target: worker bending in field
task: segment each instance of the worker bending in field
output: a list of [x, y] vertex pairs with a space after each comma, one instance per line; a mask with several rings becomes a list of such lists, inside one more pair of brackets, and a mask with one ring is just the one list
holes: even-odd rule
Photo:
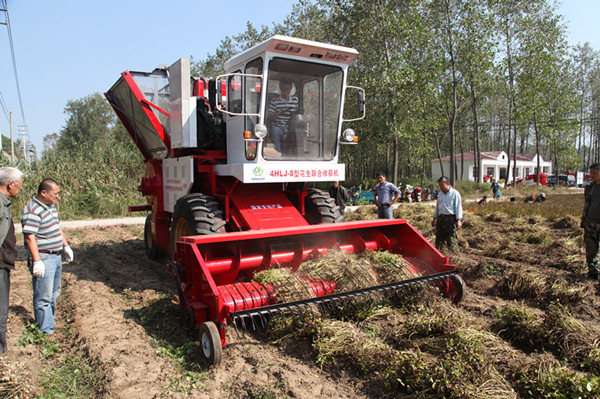
[[588, 268], [588, 277], [594, 280], [598, 280], [599, 276], [600, 256], [599, 252], [600, 232], [600, 163], [596, 163], [590, 166], [590, 172], [592, 183], [585, 186], [584, 193], [584, 205], [581, 222], [581, 226], [584, 230], [584, 242], [586, 254], [586, 260]]
[[62, 280], [62, 268], [61, 255], [65, 253], [65, 259], [69, 262], [73, 260], [73, 252], [68, 244], [62, 231], [59, 226], [59, 219], [55, 204], [59, 197], [60, 188], [57, 182], [52, 179], [45, 179], [39, 185], [37, 195], [25, 206], [21, 216], [22, 231], [24, 236], [25, 245], [29, 252], [28, 257], [28, 264], [33, 276], [33, 303], [35, 320], [40, 330], [45, 334], [53, 334], [55, 325], [54, 317], [56, 304], [56, 300], [60, 293]]
[[6, 352], [7, 348], [7, 342], [6, 337], [9, 306], [10, 276], [11, 270], [15, 269], [15, 263], [17, 255], [16, 239], [14, 226], [11, 214], [11, 203], [10, 198], [16, 198], [22, 187], [23, 179], [23, 173], [16, 168], [8, 167], [2, 167], [0, 170], [0, 354]]
[[375, 188], [375, 203], [378, 208], [378, 219], [393, 219], [393, 210], [392, 205], [397, 201], [401, 194], [400, 190], [392, 183], [386, 181], [386, 176], [384, 172], [379, 172], [377, 175], [377, 179], [378, 183]]
[[462, 210], [461, 197], [460, 193], [451, 186], [447, 177], [442, 176], [438, 181], [440, 191], [431, 225], [436, 228], [436, 238], [435, 245], [440, 251], [445, 244], [452, 249], [457, 249], [457, 240], [456, 231], [462, 227], [462, 220], [463, 214]]

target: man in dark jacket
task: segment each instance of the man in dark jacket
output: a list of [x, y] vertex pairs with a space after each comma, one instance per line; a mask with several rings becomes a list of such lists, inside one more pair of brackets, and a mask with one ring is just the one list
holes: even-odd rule
[[339, 185], [339, 181], [332, 181], [332, 185], [329, 189], [329, 193], [330, 197], [334, 199], [335, 203], [340, 209], [340, 214], [344, 217], [346, 203], [348, 202], [349, 198], [347, 190], [343, 186]]
[[14, 226], [11, 215], [11, 203], [9, 198], [16, 198], [22, 187], [23, 179], [23, 173], [17, 169], [10, 167], [2, 167], [0, 170], [0, 241], [1, 245], [0, 250], [0, 353], [5, 353], [7, 349], [6, 333], [9, 303], [10, 277], [10, 272], [14, 267], [17, 254], [15, 233]]
[[594, 280], [598, 280], [599, 276], [600, 257], [599, 254], [600, 230], [600, 163], [596, 163], [590, 166], [590, 172], [592, 183], [586, 186], [584, 192], [585, 202], [581, 222], [581, 226], [584, 230], [584, 242], [586, 253], [586, 260], [588, 267], [588, 277]]

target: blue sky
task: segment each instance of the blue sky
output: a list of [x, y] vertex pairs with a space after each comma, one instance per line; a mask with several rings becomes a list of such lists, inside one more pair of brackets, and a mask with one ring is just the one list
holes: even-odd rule
[[[96, 92], [103, 93], [113, 84], [124, 70], [150, 71], [160, 64], [169, 64], [182, 57], [201, 59], [216, 49], [223, 38], [243, 32], [248, 21], [256, 27], [281, 22], [291, 11], [295, 0], [225, 0], [218, 2], [195, 0], [158, 1], [154, 0], [105, 0], [101, 1], [73, 0], [7, 0], [24, 110], [31, 141], [41, 152], [45, 135], [60, 131], [65, 122], [64, 108], [68, 100], [75, 100]], [[600, 50], [600, 25], [593, 19], [600, 14], [600, 3], [596, 0], [565, 0], [559, 11], [565, 18], [571, 44], [589, 41], [594, 49]], [[13, 112], [14, 135], [17, 139], [18, 125], [23, 125], [15, 82], [6, 27], [0, 24], [0, 89], [9, 111]], [[10, 136], [9, 122], [0, 110], [0, 133]]]

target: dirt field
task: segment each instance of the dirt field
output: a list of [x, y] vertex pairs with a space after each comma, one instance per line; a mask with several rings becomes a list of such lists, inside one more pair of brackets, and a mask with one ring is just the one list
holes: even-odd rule
[[[328, 361], [319, 361], [314, 337], [300, 336], [275, 342], [264, 334], [254, 333], [239, 334], [231, 327], [221, 366], [209, 369], [196, 355], [194, 340], [184, 329], [172, 278], [163, 262], [150, 262], [144, 254], [143, 225], [67, 230], [66, 234], [75, 252], [75, 262], [64, 265], [63, 292], [58, 302], [57, 333], [48, 341], [35, 340], [27, 327], [32, 321], [32, 292], [23, 247], [12, 280], [9, 323], [9, 351], [0, 361], [3, 378], [0, 382], [0, 396], [53, 397], [59, 392], [68, 397], [141, 398], [330, 398], [439, 397], [439, 390], [432, 381], [425, 390], [414, 385], [394, 384], [373, 364], [357, 366], [350, 355], [334, 357]], [[556, 301], [565, 304], [571, 315], [597, 337], [600, 330], [598, 285], [584, 278], [581, 231], [574, 217], [545, 217], [537, 215], [512, 217], [502, 213], [487, 213], [477, 209], [466, 209], [465, 226], [459, 237], [461, 250], [450, 255], [451, 263], [456, 264], [470, 291], [459, 305], [451, 305], [444, 299], [440, 305], [456, 316], [459, 329], [476, 329], [491, 334], [502, 343], [490, 363], [504, 385], [495, 387], [495, 394], [469, 393], [468, 387], [452, 397], [537, 397], [525, 384], [524, 371], [558, 360], [570, 373], [576, 372], [587, 378], [597, 377], [596, 367], [581, 367], [564, 351], [535, 342], [522, 343], [523, 337], [508, 334], [512, 329], [498, 326], [498, 309], [508, 305], [529, 310], [543, 318]], [[410, 314], [394, 311], [373, 322], [387, 351], [395, 356], [413, 351], [441, 358], [448, 356], [432, 349], [432, 341], [423, 342], [432, 332], [417, 337], [400, 332], [410, 323]], [[405, 207], [397, 210], [430, 239], [434, 239], [428, 226], [433, 211], [431, 207]], [[61, 386], [58, 382], [73, 374], [86, 374], [74, 387]], [[536, 275], [541, 282], [538, 290], [525, 285], [523, 276]], [[440, 335], [453, 334], [454, 319], [448, 319]], [[565, 297], [559, 296], [564, 285], [577, 289], [575, 294], [565, 289]], [[598, 349], [597, 342], [592, 342], [589, 350]], [[372, 210], [361, 211], [371, 218]]]

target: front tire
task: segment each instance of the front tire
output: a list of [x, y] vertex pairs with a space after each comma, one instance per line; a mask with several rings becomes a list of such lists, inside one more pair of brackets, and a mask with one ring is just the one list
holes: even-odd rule
[[218, 202], [209, 196], [201, 194], [189, 194], [179, 199], [175, 205], [171, 223], [171, 235], [172, 253], [174, 253], [176, 248], [176, 243], [180, 238], [185, 236], [213, 234], [226, 232], [223, 212], [220, 208]]
[[330, 197], [328, 193], [318, 189], [308, 189], [305, 201], [305, 218], [310, 224], [329, 223], [339, 223], [343, 222], [344, 218], [339, 208], [335, 203], [333, 198]]

